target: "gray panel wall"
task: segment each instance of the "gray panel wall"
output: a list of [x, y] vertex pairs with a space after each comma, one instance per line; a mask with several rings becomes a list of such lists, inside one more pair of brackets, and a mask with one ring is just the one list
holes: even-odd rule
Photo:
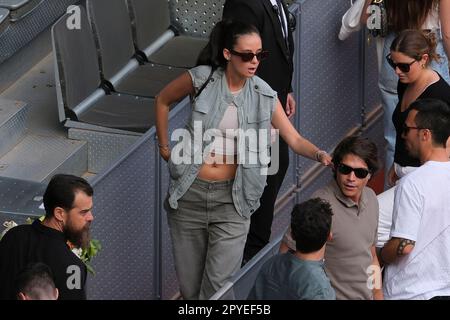
[[93, 238], [100, 240], [103, 248], [95, 260], [93, 266], [97, 275], [88, 279], [88, 295], [90, 299], [155, 299], [157, 295], [155, 284], [155, 264], [159, 263], [155, 256], [157, 231], [159, 227], [155, 229], [155, 206], [158, 202], [156, 195], [155, 183], [158, 171], [155, 165], [156, 152], [154, 136], [154, 128], [142, 138], [136, 148], [118, 162], [109, 170], [95, 179], [93, 183], [95, 192], [94, 197], [94, 221], [92, 227]]

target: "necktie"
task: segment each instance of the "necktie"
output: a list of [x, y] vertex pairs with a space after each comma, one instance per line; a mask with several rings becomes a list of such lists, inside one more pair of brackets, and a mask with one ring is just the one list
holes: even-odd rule
[[288, 34], [287, 25], [286, 21], [285, 16], [283, 13], [283, 6], [280, 0], [276, 0], [277, 3], [276, 10], [279, 17], [282, 29], [284, 34], [286, 45], [288, 48]]

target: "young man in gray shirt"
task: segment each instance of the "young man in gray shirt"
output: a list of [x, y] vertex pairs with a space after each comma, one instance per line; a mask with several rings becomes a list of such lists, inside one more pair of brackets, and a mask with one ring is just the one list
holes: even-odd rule
[[296, 205], [293, 210], [291, 218], [291, 230], [292, 236], [296, 241], [296, 251], [277, 255], [268, 260], [262, 267], [248, 298], [248, 299], [279, 300], [335, 300], [335, 293], [325, 272], [323, 260], [326, 242], [331, 239], [331, 231], [332, 211], [329, 203], [319, 198], [315, 198]]

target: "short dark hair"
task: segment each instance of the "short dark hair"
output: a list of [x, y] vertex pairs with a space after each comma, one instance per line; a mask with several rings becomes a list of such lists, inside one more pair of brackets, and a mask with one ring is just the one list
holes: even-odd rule
[[376, 144], [369, 140], [369, 139], [358, 136], [351, 136], [343, 139], [334, 150], [332, 160], [335, 166], [337, 166], [341, 163], [343, 158], [348, 154], [352, 154], [362, 159], [367, 165], [369, 170], [372, 175], [377, 171], [379, 167], [378, 156], [378, 150]]
[[326, 242], [330, 233], [333, 213], [332, 212], [331, 205], [325, 200], [318, 198], [314, 198], [296, 205], [295, 205], [291, 214], [291, 234], [296, 243], [296, 250], [302, 253], [310, 253], [320, 250]]
[[415, 118], [415, 122], [417, 127], [429, 129], [432, 133], [432, 140], [434, 145], [446, 147], [446, 143], [450, 135], [450, 106], [445, 102], [438, 99], [421, 99], [415, 101], [410, 105], [410, 109], [418, 111]]
[[93, 189], [85, 179], [72, 175], [58, 174], [53, 176], [48, 185], [43, 197], [43, 200], [46, 213], [46, 217], [53, 217], [55, 207], [60, 207], [67, 211], [72, 210], [76, 193], [80, 191], [91, 197], [93, 196]]
[[35, 262], [28, 265], [19, 273], [15, 280], [16, 288], [16, 294], [22, 293], [25, 294], [34, 300], [39, 300], [44, 292], [56, 289], [51, 269], [45, 264], [41, 262]]

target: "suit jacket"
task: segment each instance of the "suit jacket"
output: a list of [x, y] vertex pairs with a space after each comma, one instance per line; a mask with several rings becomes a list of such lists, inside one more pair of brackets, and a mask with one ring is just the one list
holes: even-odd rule
[[[226, 0], [223, 12], [223, 18], [228, 19], [239, 20], [256, 26], [261, 35], [264, 50], [269, 51], [269, 57], [261, 62], [258, 68], [257, 75], [267, 82], [277, 92], [282, 105], [285, 106], [287, 94], [293, 90], [291, 86], [293, 71], [293, 59], [294, 45], [292, 32], [288, 29], [288, 39], [289, 47], [287, 47], [283, 35], [280, 22], [277, 14], [273, 8], [270, 0]], [[286, 15], [288, 11], [286, 6], [282, 1]]]

